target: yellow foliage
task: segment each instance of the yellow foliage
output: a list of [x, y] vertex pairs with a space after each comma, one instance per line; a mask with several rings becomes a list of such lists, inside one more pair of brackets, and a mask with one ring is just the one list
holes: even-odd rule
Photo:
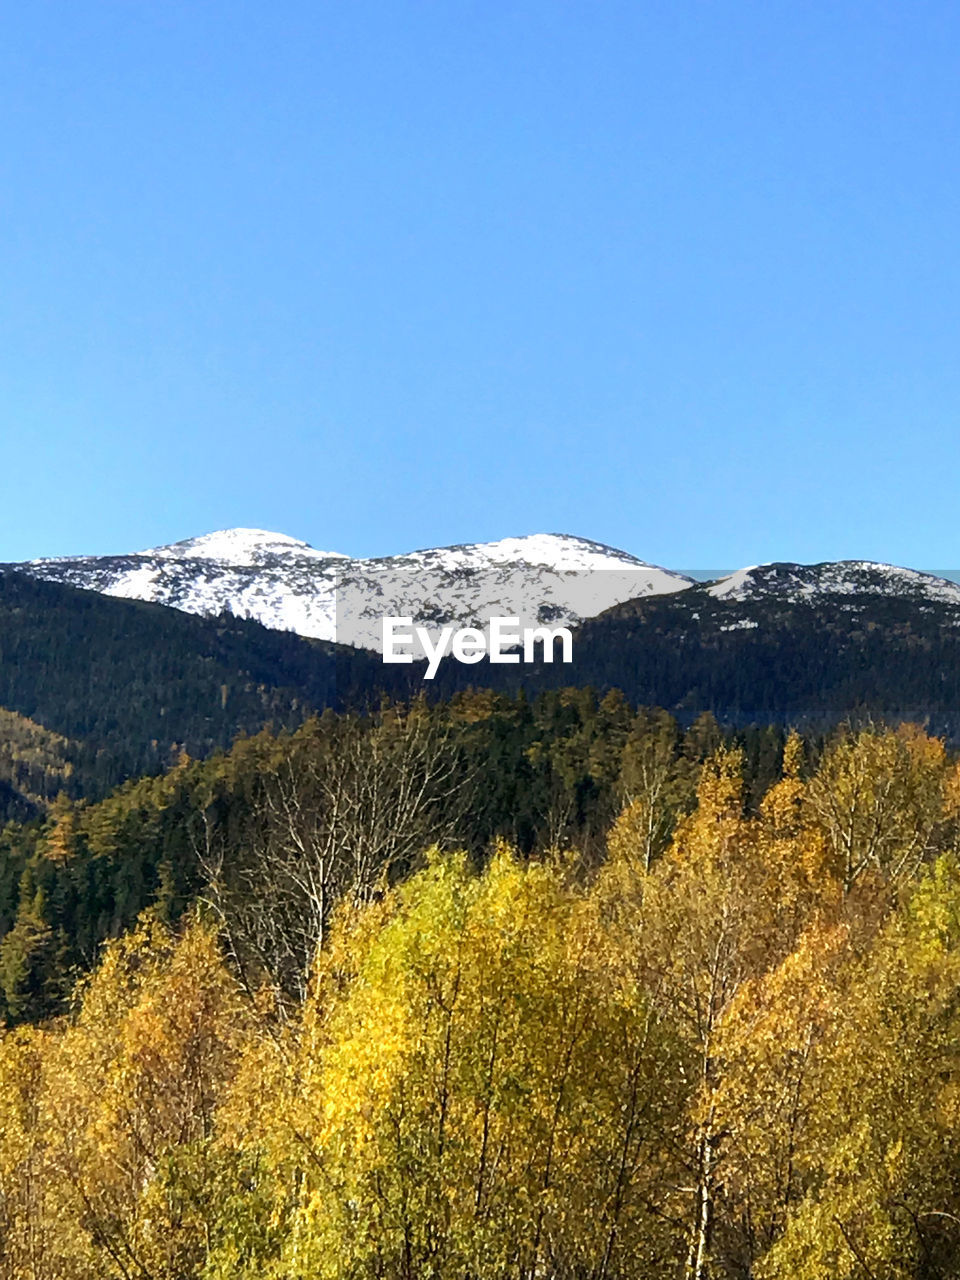
[[[526, 861], [501, 843], [480, 871], [464, 855], [431, 850], [421, 871], [366, 904], [343, 904], [322, 944], [301, 1004], [281, 1011], [270, 993], [244, 993], [223, 958], [215, 931], [195, 919], [174, 932], [152, 915], [106, 949], [68, 1019], [0, 1034], [0, 1280], [656, 1280], [755, 1276], [759, 1280], [915, 1280], [956, 1275], [960, 1232], [960, 864], [956, 850], [960, 776], [940, 741], [912, 728], [840, 735], [811, 770], [796, 734], [786, 740], [781, 778], [748, 810], [738, 750], [719, 748], [702, 764], [694, 809], [647, 739], [637, 748], [623, 808], [608, 833], [608, 861], [588, 884], [560, 857]], [[62, 805], [47, 838], [69, 846], [70, 806]], [[243, 749], [270, 768], [270, 743], [251, 739]], [[463, 701], [462, 715], [485, 715], [481, 698]], [[622, 718], [624, 708], [610, 698], [603, 713]]]

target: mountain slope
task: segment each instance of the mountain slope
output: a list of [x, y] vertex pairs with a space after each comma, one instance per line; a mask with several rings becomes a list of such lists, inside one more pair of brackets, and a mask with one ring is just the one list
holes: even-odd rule
[[702, 587], [712, 598], [733, 603], [771, 599], [796, 604], [807, 604], [814, 600], [880, 597], [909, 598], [917, 603], [960, 604], [960, 584], [931, 574], [887, 564], [867, 561], [838, 561], [807, 565], [788, 562], [778, 562], [745, 568]]
[[0, 827], [7, 821], [28, 819], [46, 811], [51, 801], [62, 791], [69, 793], [72, 788], [79, 747], [62, 736], [15, 712], [0, 707]]
[[231, 529], [129, 555], [46, 559], [4, 566], [31, 576], [124, 598], [146, 600], [204, 616], [228, 613], [300, 635], [373, 649], [379, 648], [382, 616], [413, 616], [416, 622], [432, 626], [481, 622], [493, 615], [518, 616], [526, 626], [543, 620], [574, 624], [623, 600], [686, 589], [692, 580], [598, 543], [565, 535], [539, 535], [433, 549], [374, 559], [353, 559], [337, 552], [320, 551], [285, 535], [250, 529]]
[[960, 741], [960, 588], [947, 580], [873, 565], [851, 570], [828, 566], [766, 566], [726, 580], [734, 588], [718, 592], [716, 583], [702, 584], [676, 595], [626, 602], [584, 623], [575, 637], [573, 665], [529, 670], [525, 677], [529, 688], [558, 683], [620, 689], [633, 701], [664, 706], [686, 720], [708, 710], [724, 723], [738, 725], [769, 723], [826, 726], [847, 717], [918, 721], [955, 741]]
[[[66, 788], [80, 794], [99, 794], [124, 779], [166, 767], [183, 750], [197, 757], [229, 745], [239, 733], [256, 733], [269, 721], [279, 728], [297, 726], [311, 713], [372, 697], [399, 668], [387, 668], [373, 655], [268, 629], [255, 623], [226, 617], [209, 619], [139, 601], [123, 600], [10, 572], [0, 572], [0, 706], [70, 741], [73, 778]], [[8, 728], [0, 721], [0, 737], [9, 737]]]
[[[0, 705], [67, 740], [74, 773], [64, 786], [78, 794], [98, 794], [118, 780], [164, 767], [181, 748], [199, 757], [266, 723], [292, 728], [312, 711], [425, 692], [434, 699], [471, 686], [528, 692], [570, 686], [620, 689], [634, 702], [667, 707], [686, 722], [709, 710], [726, 724], [828, 724], [849, 715], [918, 720], [960, 742], [960, 585], [931, 575], [865, 562], [763, 565], [697, 585], [595, 543], [554, 536], [431, 550], [373, 561], [355, 561], [276, 535], [237, 530], [114, 560], [83, 558], [32, 563], [28, 573], [0, 571]], [[542, 619], [584, 617], [575, 635], [572, 664], [504, 666], [442, 662], [436, 680], [424, 686], [421, 666], [384, 666], [373, 649], [380, 616], [406, 612], [434, 623], [472, 621], [487, 611]], [[336, 634], [351, 647], [310, 639], [219, 613], [246, 605], [279, 622], [278, 609], [313, 608], [314, 619], [339, 614]], [[154, 591], [177, 609], [101, 593]], [[91, 590], [39, 578], [41, 574], [87, 584]]]

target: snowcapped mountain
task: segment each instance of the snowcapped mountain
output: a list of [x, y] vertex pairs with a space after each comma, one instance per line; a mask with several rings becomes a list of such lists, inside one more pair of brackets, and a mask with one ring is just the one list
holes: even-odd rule
[[256, 529], [232, 528], [140, 552], [138, 556], [173, 560], [198, 559], [236, 566], [269, 565], [278, 557], [293, 555], [316, 560], [347, 559], [342, 553], [315, 550], [306, 543], [286, 535]]
[[906, 598], [921, 603], [960, 605], [960, 584], [931, 574], [887, 564], [867, 561], [840, 561], [808, 565], [782, 562], [744, 568], [705, 586], [701, 589], [716, 600], [732, 603], [775, 601], [794, 604], [811, 603], [829, 597], [875, 596]]
[[731, 611], [726, 625], [756, 626], [755, 620], [737, 621], [741, 612], [765, 603], [786, 607], [830, 601], [855, 612], [869, 606], [870, 598], [909, 600], [922, 610], [938, 605], [960, 610], [960, 584], [930, 574], [862, 560], [815, 564], [773, 563], [745, 568], [709, 583], [699, 582], [597, 542], [562, 534], [538, 534], [484, 543], [425, 549], [394, 556], [362, 559], [315, 547], [284, 534], [238, 527], [120, 556], [81, 556], [37, 560], [4, 566], [39, 578], [127, 598], [151, 601], [200, 615], [215, 616], [223, 612], [257, 620], [268, 627], [379, 650], [384, 616], [406, 616], [435, 632], [445, 625], [485, 627], [490, 616], [518, 617], [521, 625], [574, 625], [627, 602], [680, 593], [692, 617], [705, 605]]
[[45, 559], [4, 566], [36, 577], [114, 596], [152, 601], [200, 615], [214, 616], [226, 611], [240, 617], [256, 619], [268, 627], [372, 649], [379, 648], [383, 616], [408, 616], [433, 630], [447, 624], [483, 626], [490, 616], [518, 616], [523, 627], [546, 622], [569, 626], [628, 599], [685, 590], [692, 580], [599, 543], [566, 535], [543, 534], [425, 550], [389, 557], [357, 560], [339, 552], [318, 550], [286, 535], [253, 529], [229, 529], [128, 555]]

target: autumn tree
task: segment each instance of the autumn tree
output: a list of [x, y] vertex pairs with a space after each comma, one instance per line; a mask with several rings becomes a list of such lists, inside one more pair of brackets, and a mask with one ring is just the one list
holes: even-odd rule
[[[463, 857], [439, 856], [390, 899], [367, 909], [377, 928], [350, 923], [322, 957], [297, 1054], [284, 1070], [283, 1103], [253, 1121], [243, 1140], [275, 1153], [279, 1211], [292, 1215], [280, 1273], [326, 1277], [496, 1276], [508, 1280], [656, 1273], [672, 1250], [670, 1222], [656, 1208], [665, 1195], [664, 1155], [677, 1122], [676, 1045], [635, 986], [618, 982], [598, 915], [557, 866], [523, 866], [503, 849], [480, 877], [471, 873]], [[238, 1078], [256, 1093], [260, 1066]]]
[[849, 957], [849, 977], [833, 1015], [834, 1032], [820, 1053], [821, 1094], [814, 1123], [797, 1153], [797, 1172], [805, 1193], [789, 1214], [782, 1237], [775, 1242], [757, 1272], [770, 1280], [824, 1280], [828, 1277], [943, 1280], [960, 1275], [960, 1148], [956, 1139], [960, 1115], [960, 869], [954, 856], [946, 855], [927, 872], [903, 908], [889, 920], [873, 949], [861, 962]]
[[17, 1214], [13, 1233], [46, 1240], [43, 1265], [36, 1268], [36, 1277], [70, 1280], [167, 1280], [199, 1273], [213, 1242], [213, 1223], [218, 1211], [211, 1193], [215, 1180], [212, 1141], [217, 1098], [229, 1080], [245, 1016], [210, 929], [194, 923], [179, 940], [157, 921], [149, 920], [109, 948], [98, 971], [85, 986], [75, 1020], [48, 1033], [40, 1053], [29, 1058], [30, 1042], [11, 1041], [0, 1082], [0, 1091], [23, 1095], [24, 1085], [18, 1075], [25, 1057], [41, 1083], [31, 1099], [33, 1135], [5, 1129], [0, 1140], [0, 1167], [24, 1144], [40, 1162], [36, 1175], [45, 1189], [41, 1212], [29, 1201]]
[[251, 813], [239, 847], [228, 845], [219, 829], [205, 821], [196, 845], [208, 880], [208, 898], [217, 912], [239, 968], [251, 984], [268, 975], [282, 1004], [284, 995], [301, 1001], [317, 951], [322, 949], [333, 909], [342, 901], [359, 906], [411, 868], [427, 845], [452, 834], [469, 785], [446, 727], [420, 702], [407, 709], [389, 706], [367, 726], [349, 717], [327, 717], [311, 724], [263, 760]]
[[809, 818], [825, 835], [832, 857], [833, 869], [848, 892], [867, 871], [889, 882], [914, 872], [936, 848], [936, 838], [944, 818], [944, 791], [949, 767], [943, 741], [928, 736], [911, 725], [895, 730], [868, 728], [856, 733], [845, 732], [827, 749], [806, 793]]

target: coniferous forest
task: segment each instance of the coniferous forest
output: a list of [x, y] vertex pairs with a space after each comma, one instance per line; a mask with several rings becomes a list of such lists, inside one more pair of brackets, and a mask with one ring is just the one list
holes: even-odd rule
[[404, 701], [422, 695], [442, 703], [479, 687], [531, 699], [572, 686], [605, 694], [620, 690], [633, 704], [663, 707], [687, 730], [704, 713], [738, 730], [754, 734], [767, 725], [794, 726], [821, 736], [842, 720], [916, 722], [953, 744], [960, 744], [960, 627], [955, 606], [867, 593], [791, 604], [773, 599], [739, 605], [731, 626], [730, 606], [703, 593], [643, 598], [586, 621], [576, 632], [572, 662], [521, 666], [442, 664], [435, 680], [423, 681], [423, 665], [385, 666], [377, 653], [305, 638], [226, 615], [209, 618], [0, 570], [0, 821], [40, 815], [57, 795], [97, 800], [128, 779], [164, 772], [185, 752], [195, 759], [229, 748], [238, 733], [255, 734], [267, 723], [277, 730], [293, 730], [323, 710], [375, 709], [382, 698]]
[[[91, 800], [66, 794], [3, 829], [0, 895], [0, 1276], [36, 1280], [308, 1280], [601, 1280], [870, 1277], [931, 1279], [960, 1276], [960, 762], [942, 740], [913, 725], [852, 724], [817, 733], [725, 728], [707, 714], [684, 726], [667, 712], [572, 688], [530, 698], [482, 691], [312, 717], [298, 728], [261, 731], [201, 760], [183, 752], [170, 768]], [[54, 769], [54, 744], [19, 726], [39, 772]]]

